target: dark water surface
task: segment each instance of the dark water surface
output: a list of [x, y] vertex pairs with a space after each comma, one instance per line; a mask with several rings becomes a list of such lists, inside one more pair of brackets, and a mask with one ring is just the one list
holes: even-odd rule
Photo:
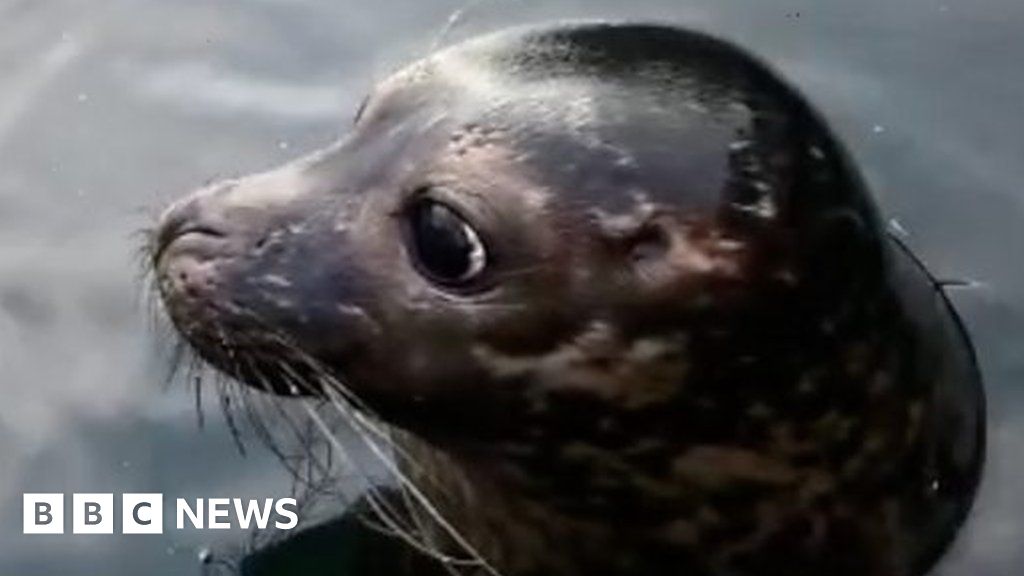
[[[0, 575], [198, 574], [198, 550], [243, 538], [236, 533], [169, 532], [162, 536], [22, 537], [22, 492], [162, 492], [170, 496], [284, 496], [289, 480], [271, 456], [256, 448], [243, 458], [213, 410], [203, 431], [197, 427], [192, 396], [181, 383], [162, 389], [164, 365], [142, 301], [132, 232], [146, 225], [156, 206], [209, 179], [261, 169], [327, 143], [344, 131], [363, 93], [398, 64], [424, 53], [460, 2], [411, 0], [0, 0], [0, 418]], [[977, 287], [956, 291], [955, 298], [976, 339], [991, 401], [989, 466], [976, 513], [939, 575], [1006, 576], [1024, 573], [1024, 218], [1024, 3], [1019, 0], [589, 1], [496, 1], [481, 5], [455, 35], [547, 17], [594, 16], [671, 19], [737, 40], [765, 56], [808, 93], [851, 147], [886, 211], [908, 235], [908, 241], [941, 277], [977, 280]]]

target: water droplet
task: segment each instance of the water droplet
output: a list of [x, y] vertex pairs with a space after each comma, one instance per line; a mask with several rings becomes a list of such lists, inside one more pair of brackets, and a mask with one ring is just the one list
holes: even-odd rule
[[213, 555], [209, 548], [204, 547], [198, 550], [197, 557], [198, 561], [202, 564], [208, 564], [213, 560]]
[[880, 134], [884, 133], [887, 129], [883, 126], [881, 125], [875, 125], [873, 128], [873, 132], [876, 134]]

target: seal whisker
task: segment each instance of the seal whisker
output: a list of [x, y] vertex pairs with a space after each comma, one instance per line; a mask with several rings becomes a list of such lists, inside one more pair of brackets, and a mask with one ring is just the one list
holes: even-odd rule
[[[461, 547], [475, 557], [472, 561], [451, 557], [418, 540], [408, 529], [396, 529], [395, 535], [401, 538], [409, 545], [428, 556], [436, 559], [444, 564], [462, 564], [479, 566], [493, 576], [501, 576], [500, 572], [491, 567], [459, 533], [455, 528], [448, 523], [425, 497], [396, 469], [392, 467], [392, 472], [395, 476], [414, 498], [419, 506], [423, 507], [433, 519]], [[316, 412], [307, 402], [306, 406], [310, 416], [332, 442], [339, 452], [346, 453], [345, 448], [333, 435], [328, 427]], [[370, 502], [376, 514], [382, 519], [394, 519], [401, 516], [396, 514], [389, 505], [381, 507], [381, 501], [374, 502], [372, 498]], [[387, 465], [390, 461], [373, 441], [364, 436], [367, 446]], [[369, 485], [373, 484], [364, 476], [364, 481]]]
[[[386, 444], [388, 449], [402, 458], [405, 464], [412, 467], [418, 472], [423, 472], [425, 467], [418, 463], [406, 449], [394, 441], [388, 431], [376, 424], [378, 420], [370, 409], [364, 406], [361, 400], [343, 383], [338, 378], [331, 374], [314, 358], [308, 356], [304, 351], [294, 348], [288, 348], [291, 352], [299, 357], [321, 382], [319, 386], [306, 384], [301, 387], [306, 392], [315, 394], [329, 389], [340, 394], [340, 398], [328, 392], [326, 399], [353, 428], [358, 433], [363, 434], [368, 432]], [[289, 364], [281, 362], [278, 368], [292, 377], [293, 381], [304, 381]], [[284, 346], [291, 346], [283, 338], [279, 343]]]
[[274, 454], [280, 461], [285, 462], [289, 460], [289, 458], [269, 430], [264, 421], [264, 417], [258, 413], [251, 400], [253, 395], [251, 391], [246, 388], [242, 393], [240, 401], [250, 427], [256, 435], [257, 440]]
[[447, 40], [450, 35], [460, 26], [462, 25], [468, 15], [482, 5], [493, 0], [469, 0], [461, 7], [455, 10], [450, 14], [442, 28], [430, 45], [429, 50], [430, 53], [436, 52]]
[[239, 454], [243, 457], [247, 457], [247, 450], [241, 436], [241, 433], [236, 421], [232, 404], [232, 391], [236, 387], [229, 386], [223, 382], [218, 382], [218, 388], [221, 411], [227, 425], [236, 448]]
[[[304, 379], [298, 376], [286, 362], [279, 363], [284, 372], [293, 376], [296, 384], [309, 393], [320, 393], [346, 420], [356, 432], [357, 436], [396, 481], [399, 489], [408, 495], [455, 544], [469, 553], [477, 564], [493, 576], [501, 576], [499, 572], [484, 559], [469, 542], [440, 512], [437, 508], [372, 437], [376, 436], [386, 443], [393, 454], [397, 448], [389, 436], [370, 421], [373, 413], [368, 407], [363, 407], [363, 402], [317, 360], [291, 343], [291, 339], [280, 331], [267, 326], [268, 335], [275, 339], [285, 352], [293, 354], [310, 369], [320, 382], [318, 386], [313, 386]], [[352, 461], [348, 452], [309, 402], [305, 400], [304, 404], [310, 417], [344, 460]], [[230, 429], [241, 454], [245, 456], [245, 449], [234, 418], [229, 393], [222, 386], [221, 405]], [[220, 340], [227, 348], [233, 361], [237, 366], [237, 359], [228, 337], [221, 331]], [[389, 505], [376, 505], [377, 510], [394, 515], [396, 511]], [[263, 321], [253, 311], [246, 310], [252, 321], [264, 326]], [[368, 486], [373, 484], [358, 466], [354, 466], [356, 471]], [[450, 557], [438, 558], [447, 565], [459, 562]], [[407, 537], [414, 533], [407, 526], [401, 533]], [[430, 548], [423, 543], [419, 548]]]
[[[380, 446], [364, 433], [361, 437], [369, 449], [376, 455], [381, 463], [385, 465], [393, 476], [412, 498], [414, 502], [426, 512], [436, 524], [452, 538], [458, 546], [465, 550], [478, 560], [486, 571], [495, 576], [500, 574], [495, 568], [490, 565], [464, 537], [442, 514], [409, 477], [396, 466], [393, 460], [384, 453]], [[354, 419], [363, 427], [360, 416], [357, 412]], [[330, 395], [333, 388], [329, 387], [326, 393]]]
[[[322, 462], [320, 457], [316, 452], [315, 443], [309, 429], [304, 430], [296, 424], [293, 417], [285, 410], [280, 401], [269, 395], [261, 396], [260, 401], [269, 399], [269, 403], [291, 432], [297, 443], [303, 451], [303, 457], [306, 463], [305, 477], [303, 471], [299, 469], [299, 465], [291, 465], [291, 459], [285, 454], [286, 464], [296, 480], [301, 480], [311, 486], [315, 484], [314, 472], [318, 472], [324, 478], [331, 476], [334, 465], [331, 456], [333, 452], [329, 448], [325, 457], [327, 462]], [[264, 374], [260, 373], [259, 379], [263, 383], [265, 391], [269, 392], [272, 387]], [[255, 365], [251, 368], [255, 371]]]
[[[386, 499], [381, 498], [377, 486], [361, 468], [357, 466], [354, 469], [364, 488], [376, 502], [375, 506], [379, 510], [374, 510], [382, 515], [382, 520], [394, 526], [401, 522], [402, 515], [398, 513]], [[324, 422], [317, 408], [307, 399], [302, 399], [301, 404], [306, 410], [311, 422], [318, 427], [323, 437], [328, 440], [332, 447], [345, 462], [354, 462], [354, 459], [350, 456], [349, 451], [335, 435], [331, 427]], [[407, 530], [399, 530], [400, 533], [407, 533]]]
[[[471, 553], [475, 560], [461, 560], [438, 554], [425, 544], [419, 544], [417, 548], [448, 565], [470, 562], [474, 565], [481, 565], [493, 575], [500, 574], [490, 566], [440, 514], [436, 508], [405, 474], [399, 469], [370, 434], [390, 442], [390, 438], [357, 409], [351, 408], [354, 397], [345, 386], [323, 368], [316, 359], [310, 357], [301, 350], [294, 350], [322, 381], [320, 386], [313, 388], [295, 373], [287, 363], [280, 363], [284, 373], [296, 379], [295, 383], [308, 391], [325, 392], [330, 404], [351, 424], [361, 440], [397, 481], [402, 494], [414, 501], [461, 547]], [[353, 461], [344, 447], [308, 400], [302, 399], [310, 417], [346, 462]], [[392, 520], [387, 523], [405, 540], [409, 539], [416, 540], [415, 533], [409, 527], [402, 528], [396, 519], [403, 516], [390, 506], [378, 501], [374, 506], [375, 512], [385, 514]], [[375, 492], [374, 484], [356, 465], [355, 469], [371, 492]], [[277, 334], [284, 344], [288, 339], [282, 335]]]
[[202, 431], [205, 427], [205, 414], [202, 401], [203, 395], [202, 390], [203, 390], [201, 378], [196, 377], [191, 379], [193, 383], [194, 397], [194, 409], [196, 413], [197, 423], [198, 428]]
[[[298, 478], [302, 475], [297, 467], [292, 464], [293, 459], [277, 442], [273, 434], [265, 422], [266, 418], [261, 408], [263, 396], [258, 397], [251, 393], [250, 388], [243, 388], [241, 401], [246, 412], [248, 422], [256, 434], [257, 438], [293, 473], [293, 477]], [[232, 355], [236, 373], [240, 373], [244, 367], [255, 376], [263, 391], [269, 394], [273, 391], [269, 380], [251, 359], [248, 354], [236, 353]], [[276, 409], [278, 414], [289, 426], [294, 431], [300, 447], [306, 446], [293, 423], [277, 401], [270, 404]], [[225, 336], [224, 341], [226, 346], [235, 347], [234, 343]], [[256, 401], [260, 401], [260, 406], [253, 407]], [[307, 452], [306, 456], [312, 455]]]

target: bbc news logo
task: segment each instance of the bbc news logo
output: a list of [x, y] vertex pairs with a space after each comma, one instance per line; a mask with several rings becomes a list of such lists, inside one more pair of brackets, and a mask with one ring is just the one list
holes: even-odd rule
[[[297, 503], [294, 498], [253, 500], [234, 498], [201, 498], [193, 500], [178, 498], [175, 502], [175, 526], [178, 531], [190, 526], [195, 529], [230, 529], [236, 526], [243, 529], [253, 527], [265, 529], [272, 525], [279, 530], [292, 530], [298, 525]], [[115, 500], [113, 494], [88, 493], [72, 493], [70, 517], [73, 534], [113, 534], [115, 529]], [[120, 533], [125, 534], [162, 534], [164, 530], [164, 498], [162, 494], [122, 494], [120, 501]], [[23, 495], [23, 534], [65, 534], [65, 495], [60, 493]]]

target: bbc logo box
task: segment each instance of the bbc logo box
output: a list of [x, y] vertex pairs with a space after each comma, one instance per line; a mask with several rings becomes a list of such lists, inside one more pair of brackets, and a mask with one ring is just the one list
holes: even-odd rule
[[[74, 493], [72, 497], [70, 514], [72, 521], [73, 534], [113, 534], [115, 521], [114, 494]], [[121, 531], [125, 534], [161, 534], [163, 530], [163, 496], [159, 494], [123, 494], [121, 500]], [[23, 494], [23, 534], [63, 534], [65, 527], [64, 494]]]
[[163, 494], [122, 494], [122, 534], [163, 534]]
[[64, 518], [63, 514], [64, 504], [64, 494], [23, 494], [23, 534], [64, 534]]

